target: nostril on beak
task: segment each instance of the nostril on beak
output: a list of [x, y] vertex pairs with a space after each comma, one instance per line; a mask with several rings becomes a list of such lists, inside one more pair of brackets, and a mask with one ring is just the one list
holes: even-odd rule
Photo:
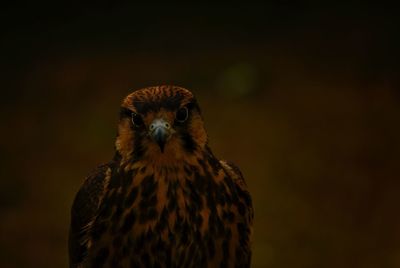
[[161, 128], [170, 129], [170, 125], [169, 123], [164, 121], [165, 120], [155, 120], [151, 125], [150, 123], [149, 130], [152, 131], [156, 129], [156, 128], [160, 128], [161, 126]]

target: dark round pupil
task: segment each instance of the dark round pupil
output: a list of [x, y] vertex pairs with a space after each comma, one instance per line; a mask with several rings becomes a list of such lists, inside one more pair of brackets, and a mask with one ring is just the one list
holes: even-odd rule
[[140, 116], [135, 113], [132, 113], [132, 121], [134, 125], [139, 126], [141, 125], [143, 121], [142, 120]]
[[182, 122], [186, 120], [188, 116], [188, 111], [186, 107], [182, 108], [180, 108], [177, 112], [176, 117], [177, 121]]

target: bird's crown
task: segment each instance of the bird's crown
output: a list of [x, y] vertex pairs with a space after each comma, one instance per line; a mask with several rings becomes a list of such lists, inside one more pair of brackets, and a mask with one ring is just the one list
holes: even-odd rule
[[137, 90], [128, 95], [123, 101], [122, 106], [134, 108], [138, 113], [144, 114], [152, 110], [154, 111], [162, 108], [171, 109], [169, 110], [177, 109], [179, 106], [184, 105], [194, 100], [194, 95], [188, 90], [184, 88], [176, 86], [159, 86], [149, 87]]

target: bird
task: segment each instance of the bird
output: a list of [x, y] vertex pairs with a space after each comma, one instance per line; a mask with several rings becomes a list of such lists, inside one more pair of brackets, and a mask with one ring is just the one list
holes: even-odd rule
[[182, 87], [170, 85], [163, 85], [143, 88], [132, 92], [122, 102], [120, 110], [115, 143], [115, 153], [111, 161], [94, 169], [83, 182], [72, 203], [68, 243], [69, 259], [69, 268], [99, 267], [250, 267], [251, 263], [253, 225], [254, 213], [251, 196], [242, 174], [238, 167], [231, 162], [217, 159], [211, 151], [200, 108], [196, 99], [192, 92]]

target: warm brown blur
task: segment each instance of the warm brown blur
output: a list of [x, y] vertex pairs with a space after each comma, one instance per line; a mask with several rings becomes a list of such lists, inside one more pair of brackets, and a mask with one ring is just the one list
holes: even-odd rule
[[298, 267], [400, 267], [400, 182], [399, 178], [400, 138], [399, 40], [394, 15], [374, 7], [321, 10], [281, 5], [243, 7], [205, 6], [200, 7], [113, 5], [70, 10], [56, 9], [51, 14], [41, 10], [36, 13], [14, 7], [4, 11], [1, 22], [8, 29], [2, 34], [3, 70], [1, 97], [0, 238], [0, 267], [67, 267], [67, 237], [70, 207], [74, 196], [85, 176], [97, 165], [111, 159], [120, 102], [131, 90], [153, 85], [174, 84], [190, 89], [196, 94], [202, 109], [212, 148], [217, 156], [237, 163], [241, 168], [251, 191], [255, 208], [255, 227], [253, 267], [293, 268]]

